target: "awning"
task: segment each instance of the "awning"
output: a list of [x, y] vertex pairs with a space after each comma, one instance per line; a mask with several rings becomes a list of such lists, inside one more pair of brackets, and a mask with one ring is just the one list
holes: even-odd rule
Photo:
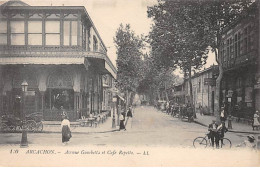
[[116, 79], [117, 70], [116, 69], [108, 57], [105, 53], [98, 52], [72, 51], [61, 52], [55, 51], [17, 51], [10, 49], [5, 51], [0, 51], [0, 65], [13, 64], [84, 64], [84, 59], [96, 59], [103, 60], [102, 67]]

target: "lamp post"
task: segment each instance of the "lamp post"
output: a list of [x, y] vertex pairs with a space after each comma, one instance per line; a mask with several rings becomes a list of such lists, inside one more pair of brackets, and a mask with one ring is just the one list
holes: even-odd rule
[[28, 83], [24, 80], [21, 85], [22, 87], [22, 93], [23, 93], [22, 97], [23, 95], [22, 100], [22, 113], [23, 117], [22, 115], [23, 119], [22, 132], [22, 137], [20, 145], [21, 148], [28, 147], [27, 134], [27, 130], [25, 126], [25, 122], [26, 124], [25, 119], [25, 94], [27, 90], [28, 86]]
[[115, 112], [116, 108], [114, 107], [116, 107], [117, 97], [115, 96], [114, 95], [112, 101], [113, 99], [113, 111], [112, 124], [112, 128], [116, 128], [115, 117]]

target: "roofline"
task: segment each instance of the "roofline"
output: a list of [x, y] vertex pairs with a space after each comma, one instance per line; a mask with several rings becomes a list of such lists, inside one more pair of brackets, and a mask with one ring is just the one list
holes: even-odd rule
[[82, 7], [83, 7], [86, 14], [94, 29], [102, 43], [102, 44], [104, 47], [107, 52], [107, 49], [100, 35], [93, 22], [86, 9], [83, 5]]

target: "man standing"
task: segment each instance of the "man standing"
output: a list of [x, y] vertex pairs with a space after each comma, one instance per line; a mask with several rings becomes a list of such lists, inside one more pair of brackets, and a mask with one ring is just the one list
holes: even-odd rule
[[[208, 129], [209, 133], [208, 136], [211, 140], [211, 144], [213, 148], [214, 146], [214, 144], [217, 137], [217, 128], [218, 126], [215, 120], [214, 121], [213, 119], [211, 124], [209, 124]], [[215, 144], [217, 145], [217, 143]], [[219, 146], [215, 146], [217, 147]]]

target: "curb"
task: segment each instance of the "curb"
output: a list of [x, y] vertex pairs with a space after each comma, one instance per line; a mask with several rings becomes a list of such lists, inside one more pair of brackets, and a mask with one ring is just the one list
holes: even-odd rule
[[[102, 133], [107, 133], [112, 132], [119, 131], [118, 129], [115, 129], [111, 130], [104, 131], [90, 132], [73, 132], [72, 130], [72, 134], [87, 134]], [[41, 134], [50, 133], [59, 134], [62, 132], [54, 131], [44, 131], [40, 132], [28, 132], [28, 134]], [[0, 132], [0, 134], [17, 133], [23, 133], [21, 132]]]
[[[245, 133], [256, 134], [260, 134], [260, 132], [254, 132], [240, 131], [232, 130], [228, 130], [228, 132], [239, 133]], [[208, 126], [200, 122], [196, 121], [194, 121], [195, 123], [205, 127], [209, 127]]]
[[[73, 132], [72, 130], [72, 134], [88, 134], [103, 133], [107, 133], [111, 132], [120, 131], [118, 129], [115, 129], [111, 130], [104, 131], [90, 132]], [[45, 131], [43, 132], [39, 132], [42, 133], [58, 133], [56, 134], [62, 133], [60, 132], [54, 131], [56, 132], [50, 131]]]

